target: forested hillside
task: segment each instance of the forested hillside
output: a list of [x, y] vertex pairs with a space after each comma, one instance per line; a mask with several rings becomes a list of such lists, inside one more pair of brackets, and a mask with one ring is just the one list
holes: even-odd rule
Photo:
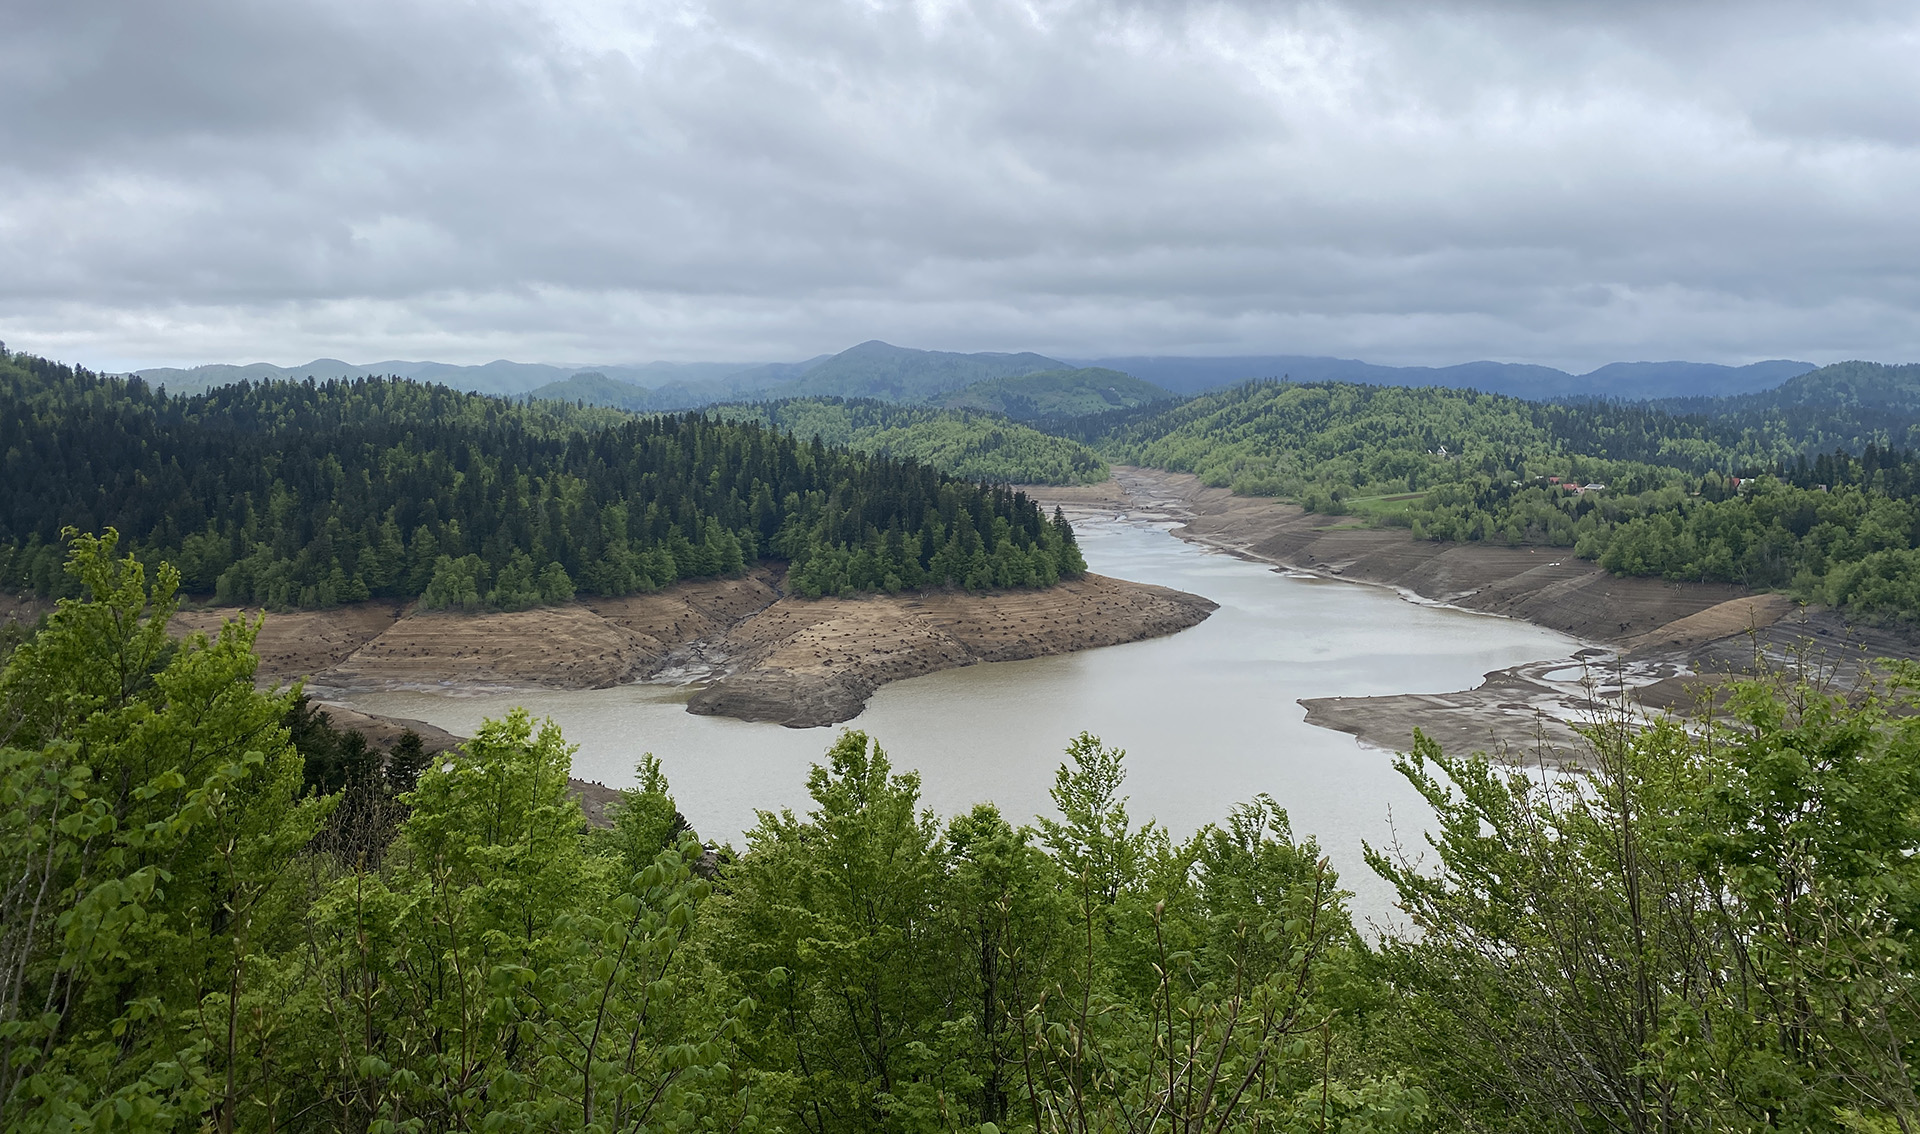
[[1198, 473], [1205, 481], [1248, 494], [1303, 496], [1316, 488], [1417, 490], [1439, 479], [1452, 479], [1461, 459], [1478, 464], [1551, 451], [1551, 442], [1530, 404], [1509, 398], [1441, 389], [1257, 382], [1190, 400], [1169, 409], [1091, 418], [1080, 430], [1099, 439], [1099, 449], [1118, 461]]
[[598, 371], [584, 371], [532, 390], [529, 399], [573, 401], [641, 412], [694, 408], [735, 401], [850, 400], [986, 411], [1017, 420], [1076, 416], [1172, 398], [1167, 391], [1120, 372], [1096, 368], [1072, 369], [1037, 354], [956, 354], [906, 349], [871, 341], [836, 355], [802, 364], [762, 366], [698, 383], [678, 381], [648, 386]]
[[1866, 411], [1894, 411], [1909, 414], [1920, 413], [1920, 364], [1891, 365], [1851, 360], [1829, 366], [1795, 377], [1767, 391], [1723, 398], [1672, 398], [1653, 403], [1656, 407], [1677, 412], [1746, 413], [1767, 410], [1785, 410], [1806, 407], [1851, 413]]
[[1258, 382], [1162, 408], [1117, 412], [1054, 426], [1118, 461], [1189, 471], [1243, 494], [1284, 496], [1331, 515], [1357, 515], [1358, 521], [1409, 526], [1419, 538], [1566, 546], [1618, 573], [1778, 588], [1876, 620], [1920, 621], [1920, 503], [1914, 499], [1915, 445], [1920, 443], [1920, 368], [1845, 362], [1792, 379], [1775, 392], [1680, 404], [1692, 411], [1612, 402], [1545, 403], [1451, 389]]
[[923, 403], [940, 394], [987, 380], [1062, 368], [1059, 361], [1028, 352], [1014, 353], [985, 352], [969, 354], [904, 348], [875, 340], [856, 345], [816, 364], [792, 381], [766, 391], [770, 397], [827, 396], [869, 398], [906, 403]]
[[1359, 933], [1328, 859], [1263, 795], [1191, 834], [1170, 832], [1129, 812], [1123, 754], [1084, 734], [1069, 741], [1051, 793], [1057, 814], [1030, 822], [985, 803], [944, 819], [923, 808], [918, 779], [858, 732], [842, 734], [812, 771], [805, 811], [762, 811], [743, 848], [710, 854], [687, 827], [658, 764], [645, 756], [608, 829], [590, 829], [566, 790], [570, 750], [557, 728], [518, 711], [431, 760], [404, 736], [390, 754], [345, 742], [290, 693], [257, 691], [249, 626], [177, 643], [166, 634], [174, 577], [163, 568], [153, 588], [110, 541], [78, 538], [71, 564], [88, 600], [67, 603], [0, 667], [0, 1126], [9, 1131], [681, 1131], [1377, 1134], [1688, 1131], [1890, 1134], [1920, 1124], [1912, 1067], [1920, 1049], [1920, 739], [1911, 687], [1862, 688], [1844, 697], [1777, 683], [1736, 688], [1720, 720], [1595, 727], [1583, 766], [1549, 778], [1441, 750], [1423, 737], [1396, 766], [1435, 811], [1431, 847], [1375, 849], [1368, 863], [1398, 890], [1395, 923]]
[[[1198, 473], [1212, 484], [1241, 484], [1241, 491], [1302, 495], [1311, 489], [1412, 491], [1462, 478], [1463, 470], [1511, 468], [1516, 460], [1547, 458], [1639, 463], [1696, 475], [1758, 468], [1839, 449], [1858, 454], [1870, 443], [1884, 449], [1920, 446], [1920, 367], [1895, 368], [1849, 363], [1823, 369], [1788, 382], [1783, 393], [1726, 398], [1662, 406], [1601, 401], [1545, 402], [1448, 388], [1261, 381], [1194, 398], [1176, 406], [1117, 412], [1062, 425], [1059, 431], [1089, 441], [1114, 458]], [[1869, 384], [1846, 380], [1861, 369], [1877, 380]]]
[[1072, 484], [1094, 483], [1110, 475], [1105, 461], [1085, 446], [990, 414], [905, 406], [868, 399], [808, 398], [710, 407], [713, 414], [729, 420], [755, 421], [805, 440], [818, 436], [826, 443], [911, 460], [965, 478], [989, 483]]
[[1173, 393], [1118, 371], [1099, 368], [1083, 368], [1045, 371], [978, 382], [936, 399], [937, 404], [950, 408], [974, 409], [997, 413], [1018, 421], [1075, 417], [1173, 400]]
[[174, 562], [193, 593], [277, 607], [325, 606], [375, 596], [422, 599], [428, 607], [519, 607], [569, 598], [578, 590], [610, 596], [652, 589], [679, 579], [734, 573], [764, 557], [789, 561], [792, 586], [807, 595], [959, 583], [970, 587], [1043, 586], [1084, 569], [1067, 525], [1045, 518], [1027, 497], [937, 473], [914, 462], [804, 442], [758, 425], [691, 414], [640, 419], [561, 404], [523, 405], [400, 380], [237, 385], [182, 399], [161, 395], [138, 380], [117, 380], [15, 354], [0, 364], [0, 584], [57, 593], [64, 526], [120, 530], [145, 560]]
[[[242, 381], [292, 381], [387, 377], [401, 377], [469, 392], [550, 400], [575, 400], [569, 383], [574, 379], [591, 373], [623, 389], [646, 390], [662, 388], [718, 388], [723, 394], [704, 394], [705, 401], [734, 392], [720, 384], [737, 375], [742, 383], [759, 385], [796, 376], [809, 364], [772, 364], [655, 362], [639, 365], [605, 365], [589, 369], [500, 360], [478, 365], [458, 365], [427, 361], [389, 360], [367, 364], [353, 364], [323, 357], [302, 365], [284, 367], [265, 363], [241, 365], [210, 364], [188, 368], [160, 367], [135, 371], [145, 381], [174, 393], [196, 393]], [[678, 402], [669, 408], [685, 408]]]
[[1387, 386], [1425, 387], [1434, 386], [1476, 390], [1536, 400], [1571, 398], [1647, 399], [1724, 396], [1769, 389], [1796, 375], [1815, 369], [1813, 363], [1773, 360], [1738, 366], [1683, 362], [1613, 362], [1579, 375], [1543, 365], [1481, 361], [1443, 366], [1394, 366], [1326, 356], [1269, 355], [1230, 357], [1194, 357], [1140, 356], [1097, 359], [1087, 364], [1126, 372], [1187, 396], [1235, 386], [1251, 380], [1272, 379], [1306, 383], [1339, 382]]
[[653, 364], [649, 366], [580, 371], [563, 379], [536, 386], [523, 395], [527, 401], [566, 401], [622, 409], [634, 412], [654, 412], [693, 409], [758, 394], [798, 378], [821, 359], [800, 363], [765, 364], [746, 368], [692, 364]]

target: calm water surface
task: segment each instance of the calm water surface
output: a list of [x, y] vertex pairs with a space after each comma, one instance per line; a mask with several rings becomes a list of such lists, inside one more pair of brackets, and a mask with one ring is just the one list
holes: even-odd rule
[[945, 671], [884, 686], [861, 716], [845, 726], [802, 730], [686, 714], [686, 689], [641, 685], [594, 691], [467, 695], [391, 692], [354, 696], [353, 703], [367, 710], [424, 720], [464, 735], [517, 704], [554, 719], [577, 746], [575, 775], [622, 787], [643, 751], [659, 756], [684, 815], [708, 839], [738, 841], [761, 808], [806, 808], [805, 775], [843, 727], [864, 729], [888, 751], [897, 770], [919, 770], [926, 804], [946, 815], [992, 799], [1016, 822], [1051, 809], [1046, 793], [1066, 742], [1083, 728], [1126, 750], [1131, 813], [1186, 834], [1260, 792], [1269, 793], [1290, 811], [1296, 831], [1317, 836], [1366, 916], [1384, 912], [1389, 895], [1360, 860], [1362, 839], [1381, 845], [1395, 828], [1414, 845], [1430, 814], [1391, 768], [1391, 754], [1362, 746], [1350, 736], [1308, 725], [1297, 698], [1451, 691], [1476, 686], [1487, 671], [1570, 654], [1579, 642], [1529, 624], [1407, 602], [1384, 589], [1282, 575], [1267, 567], [1205, 550], [1144, 523], [1106, 519], [1079, 525], [1082, 547], [1093, 571], [1205, 595], [1221, 607], [1202, 625], [1170, 637], [1069, 655]]

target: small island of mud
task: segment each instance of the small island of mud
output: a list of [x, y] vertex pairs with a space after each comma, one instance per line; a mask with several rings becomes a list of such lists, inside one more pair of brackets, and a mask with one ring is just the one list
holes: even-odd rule
[[[1206, 619], [1216, 604], [1193, 594], [1090, 574], [1046, 589], [977, 593], [945, 591], [808, 600], [786, 595], [780, 570], [765, 566], [741, 578], [683, 583], [654, 594], [584, 601], [513, 613], [422, 612], [396, 603], [366, 603], [330, 610], [269, 615], [256, 644], [263, 686], [305, 679], [318, 699], [349, 701], [354, 693], [398, 689], [590, 689], [646, 680], [702, 684], [688, 711], [801, 727], [835, 724], [858, 715], [875, 689], [887, 682], [980, 662], [1035, 658], [1176, 633]], [[175, 615], [175, 632], [207, 631], [246, 611], [211, 606]]]

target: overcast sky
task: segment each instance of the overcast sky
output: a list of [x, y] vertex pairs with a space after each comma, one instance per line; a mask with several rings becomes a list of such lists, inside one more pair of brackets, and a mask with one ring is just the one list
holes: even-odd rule
[[1584, 0], [1327, 4], [558, 0], [8, 0], [0, 6], [0, 340], [92, 366], [405, 358], [566, 362], [802, 358], [873, 338], [928, 348], [1100, 354], [1329, 353], [1385, 362], [1534, 361], [1580, 369], [1615, 359], [1920, 358], [1920, 4]]

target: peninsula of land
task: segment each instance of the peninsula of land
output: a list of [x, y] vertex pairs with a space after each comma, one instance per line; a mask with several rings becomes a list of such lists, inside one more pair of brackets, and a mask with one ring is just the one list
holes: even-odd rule
[[[1193, 594], [1091, 574], [1044, 589], [974, 593], [948, 590], [810, 600], [788, 595], [781, 570], [766, 565], [738, 578], [682, 583], [657, 592], [618, 599], [591, 599], [512, 613], [421, 612], [409, 604], [370, 602], [327, 610], [269, 614], [257, 642], [260, 683], [272, 686], [303, 678], [318, 700], [351, 700], [353, 693], [400, 689], [590, 689], [646, 680], [702, 684], [689, 703], [689, 712], [806, 727], [835, 724], [858, 715], [875, 689], [890, 681], [975, 663], [1033, 658], [1177, 633], [1206, 619], [1216, 604]], [[177, 613], [175, 632], [210, 631], [229, 618], [259, 613], [232, 607], [206, 607]]]

